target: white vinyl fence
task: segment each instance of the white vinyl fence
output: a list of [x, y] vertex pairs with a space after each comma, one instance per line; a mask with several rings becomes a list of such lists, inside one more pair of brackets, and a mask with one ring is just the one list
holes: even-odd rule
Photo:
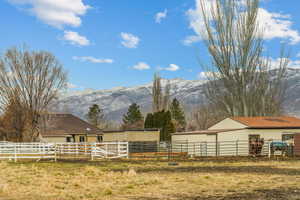
[[1, 142], [0, 145], [0, 159], [13, 159], [16, 163], [17, 159], [43, 159], [41, 158], [55, 159], [56, 161], [56, 152], [55, 145], [50, 143], [19, 143]]
[[102, 158], [121, 158], [123, 157], [128, 158], [129, 153], [128, 150], [128, 142], [117, 142], [95, 143], [18, 143], [4, 142], [0, 142], [0, 160], [5, 159], [14, 160], [15, 162], [19, 159], [52, 159], [57, 160], [57, 158], [64, 159], [62, 158], [79, 157], [87, 157], [93, 159], [91, 160]]
[[108, 142], [104, 143], [100, 143], [96, 145], [93, 149], [91, 153], [92, 160], [94, 160], [94, 158], [119, 158], [124, 157], [128, 158], [129, 154], [129, 146], [128, 142], [112, 142], [114, 143]]

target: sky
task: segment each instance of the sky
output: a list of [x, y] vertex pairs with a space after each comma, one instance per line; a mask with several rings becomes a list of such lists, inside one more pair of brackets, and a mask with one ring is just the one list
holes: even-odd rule
[[[81, 90], [89, 88], [96, 89], [108, 89], [121, 86], [133, 86], [148, 83], [152, 80], [154, 72], [159, 72], [162, 77], [170, 79], [175, 78], [194, 80], [204, 78], [200, 63], [209, 63], [209, 56], [200, 36], [203, 26], [199, 4], [199, 0], [0, 0], [0, 23], [1, 27], [0, 52], [4, 53], [7, 48], [25, 45], [32, 50], [45, 50], [54, 54], [62, 64], [69, 74], [68, 87], [72, 90]], [[300, 0], [263, 0], [259, 12], [259, 19], [265, 30], [265, 54], [271, 57], [274, 64], [278, 61], [280, 49], [283, 44], [291, 53], [290, 67], [300, 68]], [[206, 0], [211, 4], [215, 0]]]

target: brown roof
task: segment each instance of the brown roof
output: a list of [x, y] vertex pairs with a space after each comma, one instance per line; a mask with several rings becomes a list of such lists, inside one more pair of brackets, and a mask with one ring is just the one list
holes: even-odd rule
[[187, 135], [202, 134], [212, 135], [222, 132], [226, 132], [233, 131], [242, 130], [240, 129], [219, 129], [217, 130], [202, 130], [196, 131], [182, 132], [178, 132], [171, 134], [174, 135]]
[[127, 132], [149, 132], [154, 131], [158, 131], [161, 129], [155, 128], [148, 128], [144, 129], [138, 129], [122, 130], [103, 130], [103, 133], [112, 133]]
[[286, 116], [282, 116], [280, 117], [231, 117], [231, 119], [239, 122], [247, 126], [249, 127], [247, 128], [300, 128], [300, 119], [295, 117]]
[[77, 117], [71, 114], [49, 114], [44, 116], [42, 121], [41, 124], [41, 131], [42, 135], [50, 135], [48, 136], [61, 135], [80, 134], [84, 133], [91, 134], [98, 134], [102, 132], [100, 129]]

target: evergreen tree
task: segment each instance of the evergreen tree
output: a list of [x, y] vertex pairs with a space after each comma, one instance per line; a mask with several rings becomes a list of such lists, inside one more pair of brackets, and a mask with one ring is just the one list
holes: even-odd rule
[[140, 110], [140, 107], [135, 103], [134, 103], [130, 105], [127, 112], [123, 117], [123, 126], [122, 124], [123, 129], [130, 129], [139, 128], [143, 128], [144, 124], [144, 121], [143, 116]]
[[89, 122], [93, 125], [99, 127], [103, 122], [104, 124], [104, 115], [103, 111], [97, 104], [93, 104], [93, 105], [89, 107], [89, 111], [87, 115], [87, 118]]
[[184, 111], [180, 104], [180, 102], [175, 98], [174, 98], [170, 106], [170, 110], [172, 118], [175, 122], [177, 132], [185, 129], [186, 123]]
[[170, 111], [164, 112], [163, 110], [160, 114], [160, 118], [162, 119], [161, 124], [161, 133], [160, 137], [161, 141], [170, 141], [171, 139], [171, 133], [172, 133], [176, 132], [174, 124], [173, 124]]
[[145, 120], [145, 124], [144, 127], [147, 128], [154, 128], [154, 117], [152, 113], [148, 113]]
[[163, 141], [170, 141], [171, 139], [171, 133], [173, 133], [176, 131], [175, 128], [174, 124], [173, 124], [170, 111], [165, 112], [167, 111], [161, 110], [163, 111], [156, 112], [152, 114], [150, 112], [147, 116], [145, 123], [145, 128], [158, 128], [161, 130], [160, 133], [160, 140]]

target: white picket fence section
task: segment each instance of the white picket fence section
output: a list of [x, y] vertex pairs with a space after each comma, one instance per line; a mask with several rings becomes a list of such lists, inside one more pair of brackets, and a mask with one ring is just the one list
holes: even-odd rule
[[95, 143], [18, 143], [4, 142], [0, 142], [0, 160], [5, 159], [14, 160], [15, 162], [19, 159], [54, 159], [56, 162], [57, 158], [62, 159], [66, 157], [77, 157], [82, 156], [91, 158], [92, 160], [102, 158], [128, 158], [129, 153], [128, 149], [128, 142], [117, 142]]

